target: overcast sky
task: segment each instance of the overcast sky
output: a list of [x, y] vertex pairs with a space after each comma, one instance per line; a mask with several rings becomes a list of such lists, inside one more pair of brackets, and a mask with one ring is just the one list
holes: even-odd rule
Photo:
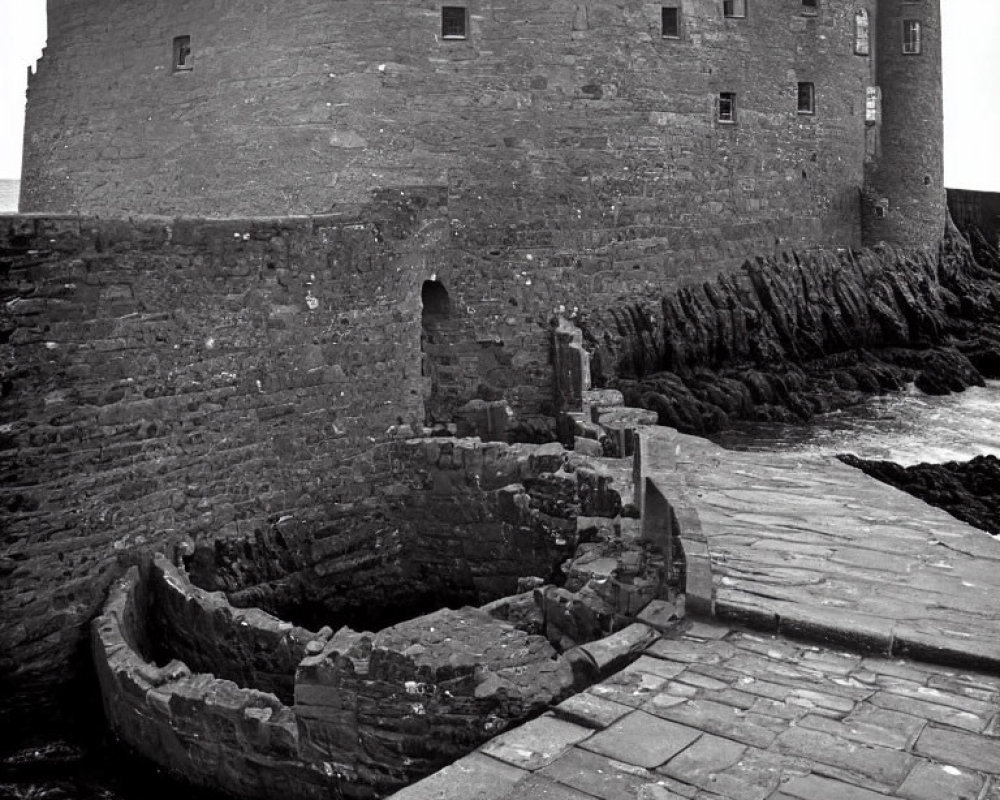
[[[1000, 191], [1000, 31], [1000, 0], [941, 0], [944, 19], [944, 67], [946, 136], [945, 159], [945, 180], [948, 187]], [[45, 40], [45, 0], [0, 0], [0, 178], [19, 178], [20, 172], [26, 70], [38, 57]]]

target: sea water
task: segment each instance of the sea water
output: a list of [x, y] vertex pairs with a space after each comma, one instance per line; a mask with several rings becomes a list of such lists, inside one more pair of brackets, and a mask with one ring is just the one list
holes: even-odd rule
[[875, 397], [858, 406], [818, 416], [807, 424], [787, 425], [783, 424], [747, 423], [711, 437], [713, 441], [729, 449], [753, 451], [795, 451], [822, 454], [850, 453], [866, 459], [887, 460], [907, 466], [919, 463], [942, 463], [950, 461], [966, 461], [980, 455], [1000, 455], [1000, 381], [991, 381], [984, 387], [974, 387], [962, 392], [944, 396], [929, 396], [911, 386], [902, 392]]

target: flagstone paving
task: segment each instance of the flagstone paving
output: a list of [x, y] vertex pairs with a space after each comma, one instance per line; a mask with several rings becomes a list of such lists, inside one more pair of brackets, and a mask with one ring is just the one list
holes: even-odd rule
[[631, 667], [554, 708], [550, 713], [493, 739], [478, 752], [394, 796], [394, 800], [594, 800], [883, 800], [887, 797], [915, 800], [975, 800], [1000, 798], [1000, 676], [901, 659], [866, 656], [718, 623], [693, 623], [679, 639], [661, 640]]
[[1000, 671], [1000, 541], [900, 491], [872, 479], [832, 457], [797, 453], [743, 453], [726, 451], [705, 440], [664, 428], [645, 428], [642, 439], [643, 470], [675, 509], [690, 561], [709, 561], [710, 580], [688, 581], [688, 593], [711, 607], [716, 616], [745, 621], [753, 626], [879, 652]]
[[668, 638], [657, 639], [636, 662], [536, 719], [493, 739], [477, 752], [393, 796], [393, 800], [825, 800], [1000, 800], [1000, 542], [833, 459], [820, 456], [730, 453], [702, 440], [659, 429], [644, 429], [641, 467], [672, 507], [686, 549], [689, 602], [705, 614]]

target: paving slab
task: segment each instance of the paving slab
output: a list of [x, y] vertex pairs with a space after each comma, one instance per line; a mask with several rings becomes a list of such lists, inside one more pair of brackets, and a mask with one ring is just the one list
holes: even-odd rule
[[724, 704], [702, 699], [693, 699], [677, 704], [663, 704], [657, 696], [643, 706], [643, 710], [660, 717], [704, 731], [726, 736], [738, 742], [762, 748], [768, 747], [779, 734], [770, 727], [759, 724], [744, 711]]
[[739, 762], [747, 750], [746, 746], [728, 739], [706, 734], [673, 758], [659, 770], [667, 775], [707, 790], [712, 790], [718, 774]]
[[[691, 773], [684, 781], [699, 786], [713, 797], [723, 797], [727, 800], [763, 800], [771, 797], [777, 788], [793, 777], [809, 774], [810, 766], [806, 761], [785, 755], [747, 747], [737, 760], [731, 761], [724, 749], [716, 763], [712, 764], [709, 751], [701, 750], [702, 762], [699, 772]], [[689, 754], [702, 743], [701, 739], [657, 771], [669, 774], [678, 774], [689, 768], [685, 762], [691, 760]], [[708, 795], [700, 793], [697, 797], [701, 800], [706, 800]]]
[[825, 733], [836, 737], [847, 743], [851, 742], [878, 747], [886, 747], [902, 751], [908, 749], [916, 733], [924, 726], [924, 721], [905, 715], [899, 715], [913, 721], [907, 725], [897, 723], [895, 727], [854, 719], [842, 721], [815, 714], [811, 714], [797, 720], [796, 726]]
[[606, 727], [619, 719], [633, 709], [629, 706], [620, 704], [586, 692], [582, 692], [569, 698], [556, 706], [553, 710], [553, 715], [588, 728], [599, 729]]
[[648, 793], [652, 787], [657, 787], [659, 776], [645, 769], [614, 760], [593, 752], [575, 747], [539, 772], [546, 777], [603, 800], [635, 800], [636, 796], [645, 789]]
[[796, 798], [796, 800], [885, 800], [886, 795], [847, 783], [816, 775], [808, 775], [793, 779], [782, 786], [780, 795], [775, 796], [772, 800], [783, 800], [783, 798]]
[[915, 746], [915, 752], [942, 763], [1000, 775], [1000, 739], [965, 732], [930, 724], [921, 734]]
[[702, 734], [700, 730], [668, 721], [642, 711], [634, 711], [608, 728], [582, 743], [581, 747], [619, 761], [648, 769], [658, 767], [699, 738]]
[[818, 765], [834, 768], [835, 774], [846, 776], [847, 781], [854, 784], [889, 791], [903, 781], [916, 764], [916, 759], [907, 753], [883, 747], [862, 745], [835, 735], [798, 726], [792, 726], [775, 741], [777, 751], [806, 759]]
[[548, 779], [541, 775], [533, 775], [517, 785], [506, 794], [502, 795], [498, 800], [521, 800], [526, 797], [535, 800], [593, 800], [593, 795], [584, 793], [560, 783]]
[[477, 752], [463, 758], [422, 781], [406, 788], [393, 795], [394, 800], [499, 800], [517, 784], [527, 778], [530, 773]]
[[942, 800], [947, 797], [951, 800], [977, 800], [985, 782], [983, 776], [969, 770], [965, 770], [949, 765], [924, 762], [917, 765], [896, 792], [898, 797], [910, 800]]
[[488, 741], [480, 750], [485, 754], [516, 767], [527, 770], [535, 770], [550, 763], [571, 746], [593, 734], [593, 730], [549, 715], [545, 715]]

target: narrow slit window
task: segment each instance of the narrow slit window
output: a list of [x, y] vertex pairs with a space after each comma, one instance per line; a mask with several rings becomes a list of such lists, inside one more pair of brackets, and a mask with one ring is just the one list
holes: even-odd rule
[[870, 55], [870, 28], [868, 11], [864, 9], [859, 9], [855, 15], [855, 54], [866, 56]]
[[797, 110], [799, 114], [810, 115], [815, 114], [815, 95], [814, 84], [811, 82], [799, 82], [797, 90]]
[[921, 23], [917, 20], [903, 20], [903, 31], [902, 52], [905, 54], [921, 54]]
[[466, 6], [443, 6], [441, 10], [441, 25], [442, 37], [446, 39], [467, 39], [468, 18]]
[[731, 92], [723, 92], [719, 94], [718, 105], [718, 121], [721, 123], [736, 123], [736, 94]]
[[174, 38], [173, 43], [173, 67], [174, 71], [188, 71], [193, 68], [192, 59], [191, 40], [190, 36], [179, 36]]
[[662, 28], [662, 36], [665, 38], [679, 38], [680, 34], [680, 9], [677, 7], [664, 6], [661, 10]]
[[746, 0], [723, 0], [723, 16], [726, 18], [746, 18]]
[[866, 88], [866, 102], [865, 111], [867, 123], [877, 123], [881, 121], [881, 104], [882, 98], [880, 86], [870, 86]]

